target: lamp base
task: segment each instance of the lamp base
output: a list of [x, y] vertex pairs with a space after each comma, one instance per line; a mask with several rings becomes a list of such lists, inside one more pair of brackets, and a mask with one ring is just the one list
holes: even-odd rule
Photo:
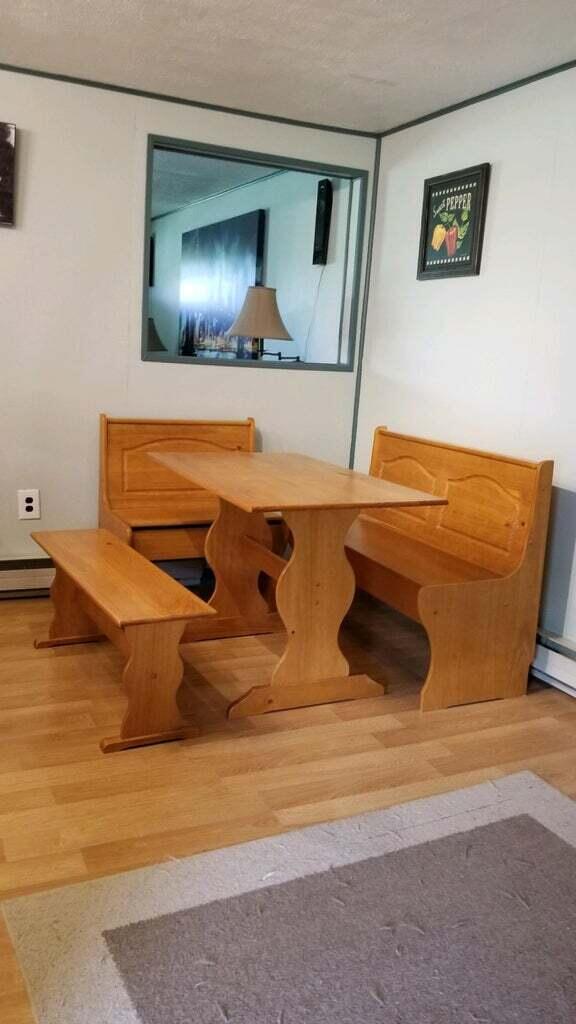
[[[300, 362], [300, 356], [285, 356], [280, 352], [270, 352], [264, 349], [264, 339], [253, 339], [253, 350], [252, 359], [261, 359], [265, 356], [273, 357], [278, 359], [278, 361], [289, 361]], [[256, 350], [256, 354], [254, 354], [254, 350]]]

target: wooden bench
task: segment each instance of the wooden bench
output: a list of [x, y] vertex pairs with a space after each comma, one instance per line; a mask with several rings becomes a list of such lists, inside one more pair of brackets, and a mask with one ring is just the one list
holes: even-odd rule
[[101, 749], [106, 752], [171, 740], [197, 734], [198, 730], [194, 723], [183, 718], [175, 699], [183, 676], [183, 665], [179, 652], [179, 645], [187, 623], [196, 617], [214, 615], [214, 610], [108, 531], [98, 529], [32, 533], [33, 538], [50, 556], [57, 569], [51, 593], [54, 604], [54, 616], [47, 639], [35, 642], [38, 648], [95, 641], [105, 635], [127, 658], [123, 676], [128, 696], [128, 708], [121, 726], [119, 737], [102, 741]]
[[218, 499], [207, 491], [192, 484], [148, 457], [148, 453], [167, 451], [253, 451], [255, 444], [255, 425], [253, 419], [238, 421], [190, 421], [180, 420], [114, 419], [102, 414], [100, 418], [100, 470], [99, 525], [107, 529], [151, 560], [203, 557], [206, 534], [218, 511]]
[[433, 709], [524, 694], [535, 645], [553, 468], [552, 461], [535, 463], [389, 432], [381, 426], [375, 430], [370, 474], [446, 497], [447, 506], [379, 511], [361, 515], [347, 536], [347, 550], [359, 587], [425, 626], [430, 645], [430, 665], [421, 696], [421, 709]]

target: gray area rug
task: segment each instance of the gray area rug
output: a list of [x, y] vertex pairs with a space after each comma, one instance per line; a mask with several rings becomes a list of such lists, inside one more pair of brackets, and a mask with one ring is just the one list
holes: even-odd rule
[[40, 1024], [381, 1024], [575, 1024], [576, 1012], [576, 804], [527, 771], [495, 782], [379, 812], [109, 878], [10, 901], [3, 908]]

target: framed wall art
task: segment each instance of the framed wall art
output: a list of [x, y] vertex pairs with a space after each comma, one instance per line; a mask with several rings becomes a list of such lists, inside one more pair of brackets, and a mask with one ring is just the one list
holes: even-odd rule
[[16, 129], [14, 124], [0, 123], [0, 226], [14, 226], [15, 163]]
[[428, 179], [424, 183], [424, 190], [417, 276], [419, 280], [478, 275], [480, 268], [490, 168], [490, 164], [486, 163]]
[[225, 333], [233, 323], [244, 301], [248, 286], [262, 284], [266, 211], [261, 209], [183, 233], [180, 292], [180, 355], [220, 359], [251, 358], [246, 346], [252, 339], [228, 338]]

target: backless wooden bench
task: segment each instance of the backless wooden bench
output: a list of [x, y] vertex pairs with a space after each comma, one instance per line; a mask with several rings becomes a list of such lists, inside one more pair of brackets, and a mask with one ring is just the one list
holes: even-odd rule
[[530, 664], [534, 655], [553, 468], [552, 461], [532, 462], [393, 433], [380, 426], [375, 430], [370, 474], [448, 498], [445, 506], [378, 511], [361, 514], [347, 536], [347, 550], [359, 587], [423, 625], [430, 641], [430, 665], [421, 696], [421, 709], [432, 709], [520, 695], [526, 692]]
[[127, 658], [123, 676], [128, 698], [128, 707], [117, 738], [102, 740], [101, 749], [108, 752], [186, 737], [199, 732], [194, 723], [182, 717], [175, 698], [184, 674], [179, 645], [187, 623], [196, 617], [214, 615], [214, 610], [108, 531], [97, 529], [32, 533], [33, 538], [50, 556], [57, 569], [51, 593], [54, 604], [54, 616], [47, 639], [37, 641], [35, 646], [40, 648], [100, 640], [104, 634]]

